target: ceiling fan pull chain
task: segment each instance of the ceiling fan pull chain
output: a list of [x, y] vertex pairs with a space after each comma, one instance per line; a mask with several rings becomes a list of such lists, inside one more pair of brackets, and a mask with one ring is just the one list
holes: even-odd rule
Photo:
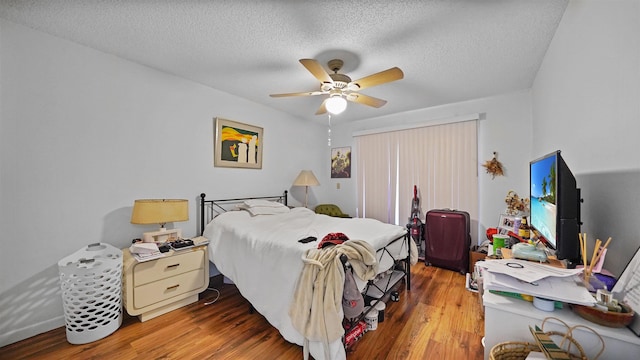
[[331, 144], [331, 115], [329, 112], [328, 117], [328, 145], [330, 148]]

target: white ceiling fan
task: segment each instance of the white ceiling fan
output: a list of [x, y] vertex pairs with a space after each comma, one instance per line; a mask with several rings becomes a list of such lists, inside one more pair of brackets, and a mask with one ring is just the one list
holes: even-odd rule
[[317, 111], [315, 115], [321, 115], [326, 113], [337, 114], [345, 110], [347, 105], [347, 101], [353, 102], [377, 108], [383, 106], [388, 101], [370, 96], [357, 92], [363, 89], [402, 79], [404, 75], [401, 69], [394, 67], [365, 77], [354, 81], [348, 76], [339, 72], [345, 62], [339, 59], [329, 60], [327, 64], [329, 69], [334, 73], [328, 73], [319, 62], [313, 59], [299, 59], [300, 63], [315, 77], [320, 81], [320, 86], [319, 90], [306, 92], [275, 94], [269, 96], [274, 97], [312, 96], [321, 95], [328, 95]]

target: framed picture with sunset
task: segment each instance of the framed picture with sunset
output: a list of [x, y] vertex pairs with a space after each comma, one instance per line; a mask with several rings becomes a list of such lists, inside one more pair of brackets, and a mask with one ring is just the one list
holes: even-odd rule
[[263, 140], [263, 128], [234, 121], [221, 118], [214, 118], [214, 166], [219, 167], [249, 168], [254, 169], [262, 169]]

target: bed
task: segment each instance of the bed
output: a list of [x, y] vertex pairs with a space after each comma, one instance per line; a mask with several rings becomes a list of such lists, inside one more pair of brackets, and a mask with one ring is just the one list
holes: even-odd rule
[[[318, 214], [304, 207], [287, 207], [287, 191], [280, 195], [248, 198], [209, 200], [201, 193], [201, 234], [209, 240], [209, 258], [221, 273], [232, 281], [254, 309], [263, 315], [281, 334], [287, 341], [301, 345], [316, 359], [346, 359], [345, 345], [342, 338], [328, 342], [309, 340], [294, 326], [290, 310], [300, 276], [305, 266], [304, 257], [318, 247], [318, 243], [326, 234], [338, 232], [346, 234], [353, 243], [364, 241], [370, 245], [377, 261], [376, 278], [365, 280], [355, 277], [358, 288], [364, 295], [365, 299], [373, 302], [388, 298], [389, 294], [402, 280], [410, 291], [410, 265], [417, 257], [417, 250], [405, 227], [387, 224], [371, 219], [353, 218], [337, 218]], [[297, 241], [310, 236], [316, 237], [317, 241], [302, 243]], [[339, 307], [334, 314], [327, 314], [342, 319], [342, 311]], [[350, 263], [342, 256], [342, 264], [348, 268]], [[362, 313], [360, 319], [367, 315]]]

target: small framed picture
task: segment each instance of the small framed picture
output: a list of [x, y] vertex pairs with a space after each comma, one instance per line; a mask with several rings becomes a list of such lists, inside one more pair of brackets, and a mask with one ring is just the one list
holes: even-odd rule
[[351, 178], [351, 147], [340, 147], [338, 148], [331, 148], [331, 178]]
[[498, 229], [504, 229], [508, 231], [513, 231], [514, 229], [515, 222], [515, 218], [516, 217], [508, 215], [502, 214], [500, 216]]
[[263, 138], [263, 128], [216, 117], [214, 127], [214, 166], [219, 167], [228, 167], [243, 168], [262, 169]]

